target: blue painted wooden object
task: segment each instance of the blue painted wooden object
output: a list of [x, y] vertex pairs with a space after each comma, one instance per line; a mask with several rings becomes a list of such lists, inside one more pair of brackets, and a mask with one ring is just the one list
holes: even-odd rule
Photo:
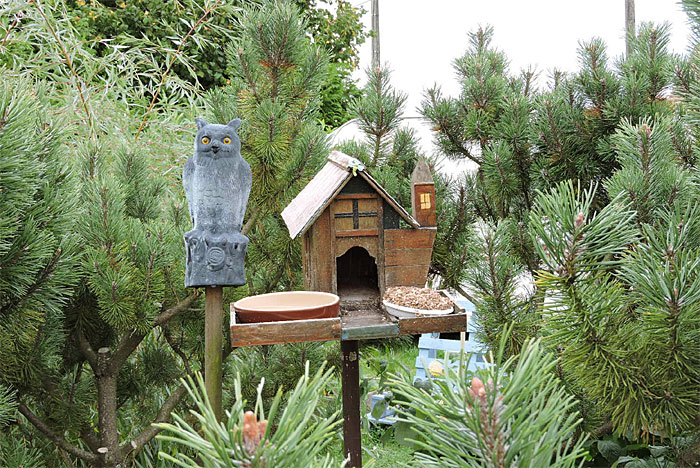
[[[456, 340], [440, 338], [438, 333], [422, 334], [418, 342], [419, 354], [416, 360], [416, 371], [413, 381], [428, 378], [428, 367], [432, 361], [436, 360], [443, 365], [445, 364], [445, 358], [438, 358], [438, 352], [442, 351], [456, 354], [456, 359], [448, 359], [447, 364], [453, 369], [458, 368], [458, 356], [462, 348], [461, 340]], [[464, 352], [472, 355], [467, 367], [469, 371], [473, 372], [480, 368], [485, 368], [488, 364], [484, 359], [484, 352], [485, 346], [476, 339], [476, 329], [474, 324], [473, 315], [467, 326], [467, 333], [466, 340], [464, 344]], [[465, 310], [473, 314], [475, 307], [471, 302], [464, 300], [457, 300], [458, 304]], [[430, 378], [436, 378], [431, 375]]]
[[[459, 354], [462, 348], [461, 339], [456, 340], [441, 338], [439, 333], [422, 334], [418, 342], [419, 354], [416, 360], [416, 372], [413, 379], [414, 383], [419, 379], [443, 380], [439, 377], [428, 376], [428, 367], [432, 361], [436, 360], [444, 366], [445, 358], [438, 358], [439, 351], [454, 353], [454, 359], [448, 359], [447, 364], [455, 371], [459, 366]], [[490, 365], [484, 358], [485, 346], [476, 339], [476, 328], [472, 318], [467, 325], [467, 334], [464, 349], [465, 354], [472, 354], [466, 369], [472, 372]], [[387, 407], [383, 415], [378, 420], [371, 416], [371, 411], [377, 402], [384, 400], [382, 395], [372, 395], [371, 400], [371, 408], [367, 416], [369, 420], [375, 423], [387, 425], [392, 425], [396, 422], [395, 412], [391, 407]], [[471, 302], [464, 300], [458, 300], [458, 305], [468, 312], [474, 313], [475, 307]]]

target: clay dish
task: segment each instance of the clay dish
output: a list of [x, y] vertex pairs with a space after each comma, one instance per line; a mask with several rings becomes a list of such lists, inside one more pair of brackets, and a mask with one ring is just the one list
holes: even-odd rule
[[258, 295], [244, 298], [233, 304], [240, 322], [249, 323], [313, 319], [337, 317], [339, 312], [339, 297], [333, 294], [314, 291], [291, 291]]

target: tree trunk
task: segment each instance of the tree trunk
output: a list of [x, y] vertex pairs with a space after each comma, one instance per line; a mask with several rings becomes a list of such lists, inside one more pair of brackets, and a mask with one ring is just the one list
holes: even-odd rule
[[99, 468], [114, 468], [120, 463], [119, 448], [119, 436], [117, 424], [117, 379], [116, 375], [108, 370], [109, 359], [111, 354], [109, 348], [102, 348], [98, 350], [98, 361], [97, 366], [96, 379], [98, 394], [98, 424], [100, 444], [98, 451], [102, 460], [102, 464]]

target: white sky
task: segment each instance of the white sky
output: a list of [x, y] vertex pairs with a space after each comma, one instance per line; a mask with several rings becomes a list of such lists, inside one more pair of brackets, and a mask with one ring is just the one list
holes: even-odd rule
[[[388, 62], [393, 71], [392, 82], [396, 88], [408, 94], [405, 116], [415, 116], [424, 91], [437, 82], [448, 95], [457, 95], [459, 91], [452, 65], [453, 60], [463, 54], [468, 44], [467, 33], [476, 29], [480, 25], [491, 25], [495, 28], [494, 45], [506, 53], [511, 62], [511, 73], [533, 64], [542, 74], [541, 84], [545, 84], [548, 69], [556, 68], [568, 71], [577, 71], [577, 42], [597, 36], [603, 38], [608, 46], [608, 56], [614, 59], [624, 52], [624, 0], [423, 0], [379, 0], [381, 62]], [[646, 21], [672, 23], [671, 49], [681, 54], [686, 51], [689, 34], [686, 16], [677, 0], [636, 0], [636, 24]], [[371, 62], [371, 38], [361, 48], [361, 72], [356, 75], [364, 83], [364, 70]], [[370, 0], [350, 0], [354, 6], [362, 5], [368, 12], [364, 18], [367, 29], [371, 29]]]

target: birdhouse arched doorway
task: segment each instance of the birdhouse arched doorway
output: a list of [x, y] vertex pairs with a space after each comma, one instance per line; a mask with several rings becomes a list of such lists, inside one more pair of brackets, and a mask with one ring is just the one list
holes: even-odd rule
[[347, 250], [344, 254], [336, 258], [336, 275], [338, 295], [344, 298], [369, 298], [379, 296], [379, 286], [378, 269], [376, 259], [364, 248], [360, 246], [353, 246]]

